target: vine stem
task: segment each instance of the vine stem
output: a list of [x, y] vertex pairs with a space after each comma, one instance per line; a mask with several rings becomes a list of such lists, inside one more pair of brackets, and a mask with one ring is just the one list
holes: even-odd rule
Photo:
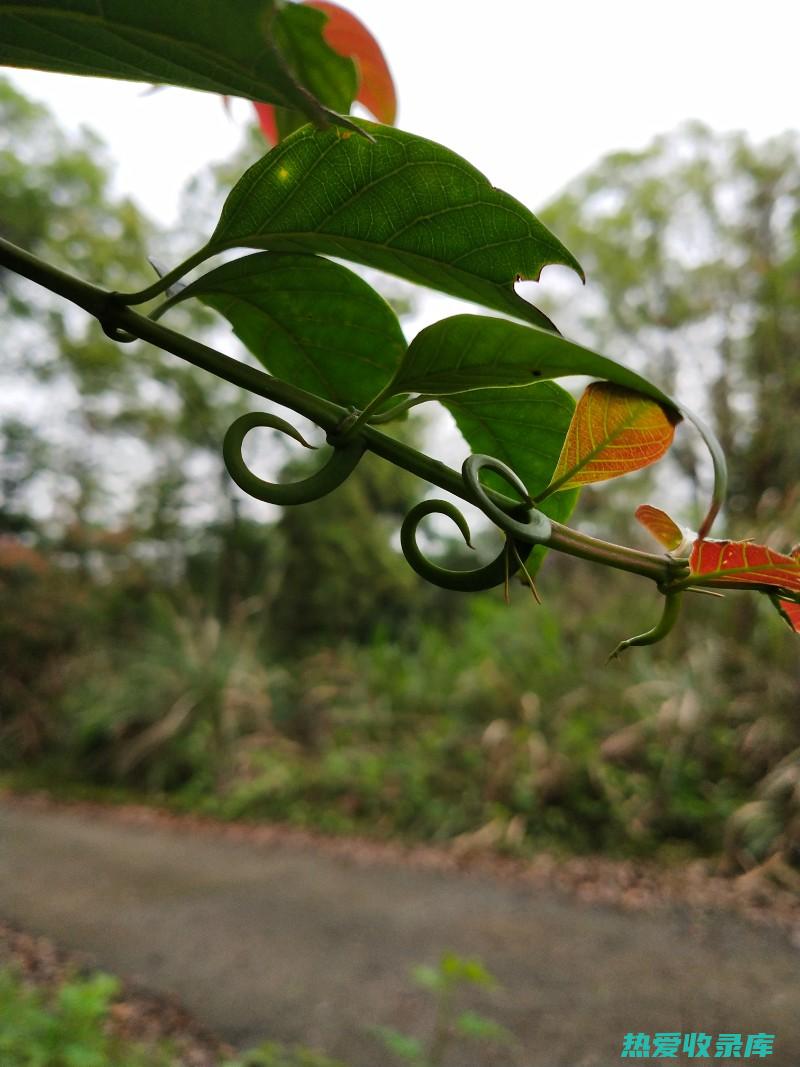
[[[289, 408], [312, 421], [332, 436], [352, 414], [347, 409], [228, 356], [200, 342], [186, 337], [135, 311], [116, 294], [102, 289], [66, 273], [0, 237], [0, 265], [71, 301], [97, 319], [107, 334], [117, 341], [143, 340], [243, 389]], [[546, 543], [550, 549], [649, 578], [664, 588], [687, 576], [686, 562], [606, 542], [552, 521], [552, 532]], [[387, 461], [468, 502], [473, 503], [461, 475], [446, 465], [364, 423], [355, 428], [354, 436], [360, 436], [366, 448]], [[520, 503], [496, 491], [485, 488], [487, 498], [504, 510], [513, 511]]]

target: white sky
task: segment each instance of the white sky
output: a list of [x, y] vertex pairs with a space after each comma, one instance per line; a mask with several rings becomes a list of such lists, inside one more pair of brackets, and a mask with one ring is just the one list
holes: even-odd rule
[[[457, 0], [341, 0], [369, 26], [385, 50], [398, 87], [401, 127], [443, 143], [481, 169], [491, 180], [535, 210], [610, 149], [643, 147], [652, 137], [691, 117], [720, 130], [744, 129], [757, 141], [800, 124], [798, 77], [800, 0], [692, 0], [549, 0], [495, 0], [491, 4]], [[236, 105], [232, 122], [215, 96], [170, 88], [144, 96], [142, 85], [21, 71], [11, 73], [12, 80], [30, 95], [46, 102], [66, 126], [90, 125], [104, 138], [117, 165], [117, 189], [133, 196], [146, 211], [167, 226], [174, 223], [181, 188], [192, 175], [212, 161], [228, 157], [238, 145], [249, 105]], [[420, 304], [410, 331], [462, 307], [440, 295]], [[574, 280], [576, 298], [582, 290]]]
[[[687, 118], [698, 118], [719, 129], [746, 129], [759, 139], [800, 123], [798, 78], [799, 0], [692, 0], [549, 0], [495, 0], [491, 4], [456, 0], [342, 0], [370, 27], [385, 49], [398, 86], [401, 127], [442, 142], [485, 172], [491, 181], [535, 209], [609, 149], [643, 146], [650, 138]], [[118, 184], [161, 222], [172, 223], [182, 183], [207, 162], [230, 154], [241, 136], [214, 96], [173, 89], [142, 97], [142, 85], [14, 71], [15, 84], [48, 103], [65, 124], [91, 124], [107, 141], [118, 164]]]

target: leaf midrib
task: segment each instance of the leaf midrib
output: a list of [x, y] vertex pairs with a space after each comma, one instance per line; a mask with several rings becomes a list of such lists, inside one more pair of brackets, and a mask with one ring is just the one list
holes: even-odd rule
[[[705, 578], [722, 578], [734, 575], [751, 574], [755, 575], [761, 571], [778, 572], [792, 576], [800, 580], [800, 566], [793, 566], [787, 563], [775, 563], [771, 564], [752, 564], [741, 567], [710, 571], [691, 571], [692, 576]], [[757, 585], [757, 577], [753, 580]]]

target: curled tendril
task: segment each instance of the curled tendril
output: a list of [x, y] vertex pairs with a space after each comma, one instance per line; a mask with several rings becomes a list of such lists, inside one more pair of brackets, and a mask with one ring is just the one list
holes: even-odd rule
[[673, 629], [678, 617], [682, 596], [682, 591], [669, 588], [665, 593], [665, 599], [662, 615], [657, 624], [651, 629], [642, 634], [620, 642], [607, 659], [610, 661], [618, 658], [623, 651], [632, 646], [643, 646], [656, 643], [664, 638]]
[[308, 448], [313, 448], [292, 425], [280, 418], [266, 413], [251, 413], [238, 418], [228, 429], [223, 442], [223, 457], [227, 470], [236, 484], [248, 494], [260, 500], [281, 506], [303, 504], [323, 497], [341, 485], [355, 468], [364, 453], [364, 445], [360, 439], [346, 441], [339, 445], [334, 445], [333, 452], [327, 462], [319, 471], [307, 478], [293, 483], [283, 484], [268, 482], [257, 476], [246, 465], [242, 453], [243, 440], [248, 432], [257, 427], [268, 427], [284, 433]]
[[690, 421], [694, 424], [704, 441], [711, 456], [713, 467], [713, 485], [712, 498], [707, 512], [698, 530], [698, 538], [702, 540], [708, 535], [717, 514], [724, 503], [727, 491], [728, 477], [726, 460], [721, 444], [714, 433], [699, 416], [684, 406], [679, 406], [678, 410]]
[[420, 522], [430, 514], [443, 514], [450, 518], [461, 532], [467, 545], [472, 548], [469, 527], [462, 513], [451, 503], [437, 499], [422, 502], [410, 510], [403, 522], [401, 529], [401, 548], [409, 564], [415, 572], [428, 581], [442, 588], [455, 591], [476, 592], [507, 584], [509, 577], [522, 568], [533, 547], [532, 543], [513, 543], [509, 538], [497, 557], [485, 566], [471, 570], [452, 570], [433, 563], [423, 555], [417, 544], [416, 533]]
[[[531, 545], [548, 543], [552, 532], [551, 520], [543, 513], [532, 507], [527, 489], [512, 469], [496, 458], [476, 453], [466, 459], [462, 467], [462, 476], [474, 502], [499, 527], [516, 541]], [[493, 471], [505, 479], [523, 498], [527, 505], [520, 505], [513, 510], [518, 514], [504, 511], [490, 499], [480, 480], [480, 472], [485, 469]], [[522, 511], [525, 517], [524, 521], [516, 516]]]

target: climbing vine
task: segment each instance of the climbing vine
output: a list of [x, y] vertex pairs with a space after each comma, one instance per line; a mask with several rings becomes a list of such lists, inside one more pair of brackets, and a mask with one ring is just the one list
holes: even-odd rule
[[[223, 0], [205, 5], [206, 17], [198, 21], [187, 5], [166, 5], [150, 0], [62, 1], [24, 6], [0, 0], [0, 64], [176, 85], [253, 99], [266, 137], [278, 143], [236, 183], [206, 244], [139, 293], [110, 292], [63, 272], [1, 239], [0, 263], [82, 307], [120, 344], [138, 338], [310, 419], [325, 431], [330, 452], [316, 473], [295, 484], [273, 484], [253, 474], [241, 453], [248, 432], [266, 426], [308, 444], [289, 422], [258, 411], [236, 420], [221, 443], [227, 469], [238, 486], [257, 499], [284, 506], [310, 502], [338, 489], [367, 450], [478, 507], [506, 537], [496, 559], [470, 572], [445, 569], [425, 557], [415, 537], [421, 520], [434, 513], [450, 517], [469, 545], [470, 529], [454, 503], [427, 499], [412, 509], [401, 527], [401, 550], [420, 577], [450, 590], [472, 591], [505, 586], [517, 575], [536, 593], [534, 578], [544, 550], [553, 550], [650, 578], [664, 598], [663, 617], [650, 631], [621, 642], [615, 651], [656, 642], [672, 628], [684, 592], [744, 588], [766, 594], [793, 630], [800, 631], [800, 551], [785, 555], [759, 545], [709, 539], [726, 487], [725, 458], [710, 429], [684, 405], [627, 367], [561, 336], [549, 318], [515, 291], [517, 281], [538, 279], [545, 265], [562, 264], [584, 277], [580, 264], [536, 216], [453, 152], [429, 140], [393, 128], [394, 88], [381, 52], [359, 20], [334, 4], [238, 0], [234, 19]], [[640, 469], [663, 457], [682, 421], [692, 424], [709, 448], [714, 471], [713, 493], [697, 533], [686, 533], [658, 509], [646, 506], [637, 515], [661, 542], [663, 552], [650, 553], [600, 540], [566, 525], [582, 486]], [[407, 343], [393, 309], [361, 276], [329, 258], [365, 265], [485, 307], [493, 315], [456, 315], [435, 322]], [[380, 429], [422, 403], [440, 404], [450, 412], [473, 452], [459, 473]], [[172, 307], [194, 298], [219, 312], [266, 369], [259, 371], [172, 329], [163, 321]], [[578, 403], [554, 380], [572, 375], [596, 378]], [[206, 262], [233, 249], [254, 250], [183, 281]], [[382, 122], [351, 118], [347, 112], [357, 98]]]

